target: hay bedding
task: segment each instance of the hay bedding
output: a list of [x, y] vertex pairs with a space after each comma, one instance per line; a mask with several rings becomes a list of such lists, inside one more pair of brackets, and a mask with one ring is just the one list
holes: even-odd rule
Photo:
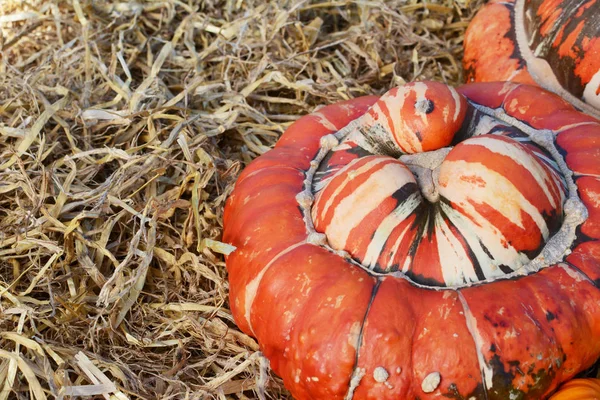
[[408, 80], [433, 79], [455, 84], [461, 82], [460, 54], [464, 29], [480, 2], [365, 1], [291, 2], [174, 0], [126, 2], [80, 0], [30, 1], [2, 0], [0, 12], [0, 399], [90, 398], [199, 399], [290, 398], [278, 379], [269, 372], [254, 340], [236, 329], [228, 308], [226, 271], [222, 254], [232, 250], [220, 242], [222, 208], [239, 172], [247, 163], [270, 148], [288, 125], [317, 106], [366, 94], [379, 93]]

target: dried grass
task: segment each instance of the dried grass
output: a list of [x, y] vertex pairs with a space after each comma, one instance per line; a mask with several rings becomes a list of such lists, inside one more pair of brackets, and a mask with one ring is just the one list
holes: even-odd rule
[[431, 79], [460, 83], [462, 34], [480, 0], [468, 4], [457, 0], [419, 1], [258, 1], [165, 0], [120, 2], [81, 0], [30, 1], [2, 0], [0, 10], [0, 399], [92, 398], [189, 399], [289, 398], [279, 379], [270, 374], [254, 340], [237, 330], [228, 308], [226, 272], [222, 254], [232, 250], [219, 242], [223, 205], [242, 167], [270, 148], [290, 123], [316, 106], [367, 94], [378, 94], [405, 81]]

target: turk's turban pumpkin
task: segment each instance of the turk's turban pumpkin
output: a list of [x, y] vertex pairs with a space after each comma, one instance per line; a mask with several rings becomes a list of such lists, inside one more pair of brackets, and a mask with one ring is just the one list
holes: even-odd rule
[[224, 216], [224, 239], [238, 248], [226, 260], [229, 273], [231, 310], [240, 329], [258, 339], [261, 349], [296, 399], [538, 399], [546, 397], [560, 384], [594, 363], [600, 354], [600, 218], [600, 123], [555, 95], [537, 87], [510, 83], [475, 83], [455, 89], [439, 83], [421, 82], [394, 88], [381, 97], [364, 97], [328, 106], [298, 120], [285, 132], [273, 150], [257, 158], [243, 171], [227, 204]]
[[480, 10], [469, 26], [465, 36], [465, 51], [463, 61], [468, 82], [511, 81], [538, 85], [558, 94], [589, 114], [600, 117], [600, 0], [492, 0]]

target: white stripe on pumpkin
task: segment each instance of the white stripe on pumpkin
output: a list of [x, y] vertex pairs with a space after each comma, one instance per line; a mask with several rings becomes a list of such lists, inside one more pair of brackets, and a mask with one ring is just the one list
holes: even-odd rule
[[403, 221], [407, 219], [422, 202], [422, 198], [419, 192], [417, 192], [412, 194], [399, 204], [397, 208], [392, 211], [381, 223], [375, 232], [374, 236], [369, 244], [362, 264], [371, 269], [374, 268], [382, 254], [382, 251], [390, 235]]
[[442, 275], [445, 283], [449, 286], [471, 282], [475, 282], [479, 280], [473, 266], [473, 263], [462, 244], [450, 228], [447, 222], [438, 211], [435, 218], [435, 232], [437, 241], [439, 257]]
[[[463, 146], [482, 146], [495, 153], [501, 155], [511, 158], [514, 162], [527, 170], [532, 174], [539, 186], [543, 191], [552, 207], [556, 208], [556, 203], [553, 198], [550, 188], [548, 186], [548, 175], [546, 171], [538, 160], [530, 155], [522, 146], [499, 140], [491, 136], [479, 136], [468, 140], [462, 143]], [[518, 177], [513, 178], [518, 179]]]
[[[374, 158], [373, 159], [357, 169], [351, 174], [347, 174], [345, 179], [330, 196], [325, 204], [322, 208], [319, 208], [320, 203], [317, 199], [313, 208], [312, 213], [313, 220], [315, 221], [315, 225], [317, 225], [317, 220], [320, 220], [326, 214], [328, 210], [334, 203], [339, 195], [346, 187], [350, 183], [354, 177], [364, 173], [380, 164], [384, 162], [389, 162], [389, 160], [382, 157]], [[349, 169], [354, 168], [354, 164], [361, 159], [355, 159], [343, 168], [335, 174], [337, 175], [344, 174]]]
[[[409, 182], [415, 182], [412, 174], [405, 166], [399, 163], [391, 163], [372, 173], [369, 178], [348, 196], [340, 200], [336, 205], [331, 223], [326, 227], [325, 232], [332, 247], [339, 249], [345, 249], [347, 240], [349, 235], [352, 230], [360, 225], [367, 215], [377, 208], [384, 200], [388, 198], [397, 190]], [[327, 207], [319, 213], [327, 212]]]
[[[446, 179], [446, 185], [440, 187], [440, 195], [454, 203], [467, 212], [476, 224], [486, 224], [486, 219], [478, 213], [473, 204], [486, 204], [505, 217], [512, 223], [523, 229], [524, 223], [521, 217], [522, 212], [527, 213], [533, 220], [542, 234], [544, 239], [548, 238], [549, 231], [543, 216], [538, 208], [529, 202], [511, 181], [504, 176], [478, 163], [473, 163], [458, 161], [445, 161], [441, 171]], [[462, 179], [463, 176], [485, 182], [485, 186], [478, 186]], [[440, 180], [444, 179], [440, 174]]]

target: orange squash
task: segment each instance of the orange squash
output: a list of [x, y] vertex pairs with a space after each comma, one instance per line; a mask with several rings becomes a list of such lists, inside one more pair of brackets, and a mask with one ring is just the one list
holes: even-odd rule
[[561, 388], [548, 400], [600, 400], [600, 379], [589, 378], [587, 379], [574, 379], [561, 386]]
[[478, 13], [471, 23], [465, 35], [463, 63], [467, 82], [510, 81], [538, 85], [559, 95], [587, 113], [600, 118], [600, 26], [599, 22], [600, 0], [491, 0]]
[[393, 400], [402, 399], [537, 400], [547, 398], [561, 384], [592, 365], [600, 355], [600, 185], [600, 122], [578, 111], [561, 98], [538, 87], [506, 82], [469, 84], [457, 89], [433, 82], [418, 82], [396, 88], [379, 98], [366, 97], [330, 105], [298, 120], [286, 131], [273, 150], [254, 160], [240, 176], [225, 208], [223, 240], [237, 248], [226, 259], [229, 274], [231, 311], [240, 329], [258, 339], [263, 354], [297, 400]]

